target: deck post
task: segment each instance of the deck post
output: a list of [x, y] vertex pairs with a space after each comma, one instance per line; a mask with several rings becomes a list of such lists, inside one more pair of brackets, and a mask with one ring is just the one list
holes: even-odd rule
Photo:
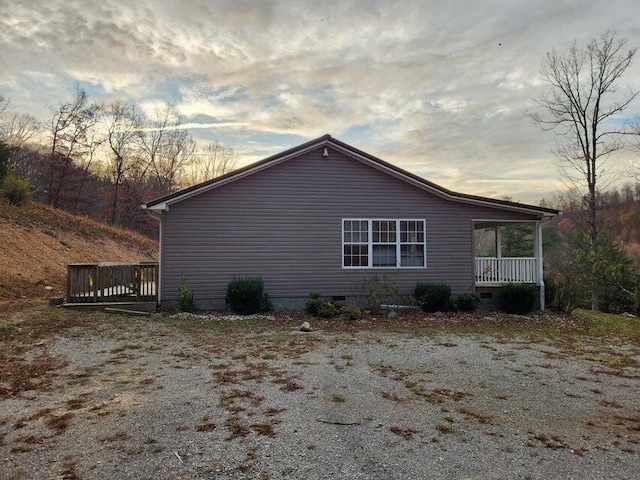
[[67, 264], [67, 280], [66, 297], [67, 301], [70, 301], [71, 295], [71, 283], [72, 285], [71, 278], [71, 266]]
[[545, 311], [545, 288], [543, 274], [543, 258], [542, 235], [542, 226], [540, 222], [535, 222], [535, 229], [534, 241], [537, 275], [537, 281], [539, 288], [539, 296], [540, 310]]
[[94, 268], [94, 293], [93, 291], [94, 297], [94, 302], [98, 303], [98, 299], [99, 279], [99, 267], [97, 263]]

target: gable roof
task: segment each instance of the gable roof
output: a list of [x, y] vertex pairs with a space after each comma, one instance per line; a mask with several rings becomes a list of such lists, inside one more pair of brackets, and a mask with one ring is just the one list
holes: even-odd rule
[[335, 150], [363, 163], [421, 189], [427, 191], [447, 200], [478, 205], [505, 210], [527, 213], [544, 217], [551, 217], [559, 214], [559, 210], [525, 204], [454, 192], [351, 146], [326, 134], [325, 135], [226, 174], [153, 200], [143, 205], [142, 208], [154, 212], [167, 211], [171, 205], [253, 174], [296, 157], [313, 150], [324, 147]]

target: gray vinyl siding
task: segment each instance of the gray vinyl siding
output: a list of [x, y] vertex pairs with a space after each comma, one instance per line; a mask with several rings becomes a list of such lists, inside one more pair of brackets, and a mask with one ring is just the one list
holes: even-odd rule
[[[324, 157], [319, 149], [225, 185], [174, 204], [162, 216], [162, 301], [170, 304], [176, 301], [182, 273], [201, 307], [206, 308], [224, 302], [227, 283], [236, 276], [262, 276], [267, 294], [276, 300], [303, 299], [311, 292], [349, 297], [355, 295], [357, 285], [377, 274], [385, 274], [405, 293], [411, 293], [417, 281], [449, 283], [454, 293], [473, 292], [473, 219], [495, 220], [506, 219], [536, 220], [534, 216], [445, 200], [330, 149], [330, 157]], [[342, 218], [422, 219], [426, 221], [426, 269], [342, 269]]]

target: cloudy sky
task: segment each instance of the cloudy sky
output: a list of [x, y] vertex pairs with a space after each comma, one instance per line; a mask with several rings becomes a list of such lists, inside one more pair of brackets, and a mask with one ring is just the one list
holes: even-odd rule
[[[88, 0], [0, 0], [0, 94], [11, 99], [16, 110], [46, 119], [48, 107], [71, 97], [76, 81], [95, 99], [134, 101], [147, 106], [159, 100], [173, 102], [198, 141], [218, 140], [240, 153], [243, 165], [326, 133], [453, 190], [496, 197], [510, 195], [518, 201], [536, 202], [559, 186], [557, 164], [551, 153], [554, 143], [553, 134], [540, 131], [523, 113], [545, 89], [538, 72], [545, 53], [555, 48], [563, 52], [574, 39], [581, 45], [611, 28], [635, 45], [640, 45], [640, 3], [636, 0], [470, 0], [342, 1]], [[640, 55], [623, 78], [623, 85], [640, 89]], [[639, 100], [626, 111], [629, 118], [639, 117]]]

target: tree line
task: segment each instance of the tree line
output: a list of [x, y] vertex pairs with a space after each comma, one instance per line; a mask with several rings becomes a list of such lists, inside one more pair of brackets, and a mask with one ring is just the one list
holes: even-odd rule
[[568, 312], [576, 308], [592, 308], [592, 290], [594, 283], [598, 290], [598, 310], [615, 313], [638, 313], [640, 305], [640, 183], [635, 182], [609, 189], [599, 195], [598, 217], [601, 221], [598, 236], [598, 249], [593, 251], [588, 228], [589, 213], [580, 192], [575, 190], [568, 190], [556, 196], [553, 204], [562, 210], [562, 215], [543, 228], [545, 264], [545, 282], [551, 307]]
[[72, 98], [50, 109], [50, 116], [46, 121], [15, 111], [9, 99], [0, 96], [0, 184], [8, 173], [27, 179], [34, 199], [77, 214], [85, 214], [111, 224], [136, 230], [157, 237], [157, 227], [139, 207], [146, 201], [223, 174], [234, 168], [238, 161], [236, 152], [217, 141], [201, 145], [196, 142], [188, 128], [183, 125], [175, 108], [167, 103], [159, 103], [149, 111], [144, 112], [138, 104], [124, 102], [102, 103], [91, 100], [85, 90], [77, 86]]

